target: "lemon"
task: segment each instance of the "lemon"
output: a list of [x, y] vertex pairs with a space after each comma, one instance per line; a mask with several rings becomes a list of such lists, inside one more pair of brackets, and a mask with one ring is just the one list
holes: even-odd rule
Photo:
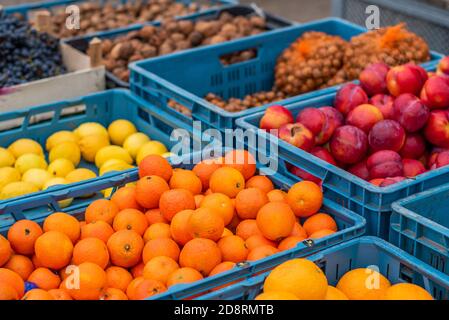
[[[114, 188], [110, 187], [112, 188], [105, 189], [101, 191], [104, 197], [106, 198], [110, 198], [112, 196]], [[125, 185], [125, 187], [135, 186], [135, 182], [130, 182]]]
[[19, 157], [16, 161], [14, 167], [22, 174], [29, 170], [29, 169], [36, 168], [43, 169], [47, 169], [47, 163], [44, 158], [40, 156], [33, 153], [28, 153], [30, 154], [24, 154]]
[[84, 168], [78, 168], [69, 173], [65, 178], [69, 183], [74, 183], [86, 180], [95, 178], [96, 174], [92, 171], [88, 169]]
[[112, 146], [108, 146], [104, 147], [98, 151], [95, 157], [95, 163], [98, 168], [102, 168], [101, 167], [107, 160], [112, 159], [117, 159], [122, 160], [128, 164], [132, 164], [133, 160], [129, 154], [124, 148], [117, 146], [116, 146], [110, 145]]
[[117, 160], [120, 162], [109, 164], [107, 164], [107, 162], [101, 167], [99, 171], [99, 175], [101, 176], [109, 172], [114, 171], [123, 171], [135, 167], [121, 160]]
[[32, 183], [21, 181], [17, 181], [19, 182], [13, 182], [8, 184], [4, 187], [2, 189], [0, 193], [0, 200], [4, 200], [21, 196], [39, 191], [38, 187], [37, 187]]
[[16, 182], [21, 180], [21, 176], [20, 171], [12, 167], [2, 167], [4, 168], [0, 168], [0, 190], [5, 186], [13, 182]]
[[139, 150], [137, 154], [136, 161], [138, 165], [146, 156], [151, 155], [161, 155], [169, 151], [167, 149], [161, 142], [157, 141], [149, 141], [144, 144]]
[[139, 149], [147, 142], [151, 140], [148, 136], [143, 133], [137, 132], [127, 137], [123, 144], [124, 149], [126, 149], [131, 156], [135, 159], [137, 155]]
[[52, 162], [56, 160], [57, 159], [63, 158], [67, 159], [73, 163], [76, 167], [78, 165], [80, 161], [81, 155], [80, 149], [77, 143], [73, 142], [62, 142], [64, 143], [59, 144], [52, 148], [52, 149], [49, 154], [49, 161]]
[[75, 168], [74, 164], [69, 160], [64, 158], [59, 158], [50, 163], [47, 169], [47, 170], [52, 176], [56, 177], [60, 177], [64, 178], [67, 174], [76, 169]]
[[73, 142], [77, 143], [78, 142], [78, 138], [73, 132], [63, 130], [65, 131], [59, 131], [51, 135], [46, 141], [46, 150], [49, 151], [54, 147], [64, 142]]
[[0, 168], [3, 167], [10, 167], [14, 165], [15, 159], [14, 155], [9, 150], [0, 147]]
[[84, 159], [89, 162], [94, 162], [96, 153], [102, 148], [106, 146], [110, 145], [108, 136], [101, 134], [95, 134], [93, 135], [89, 135], [84, 137], [79, 141], [79, 145], [81, 152]]
[[169, 158], [175, 155], [174, 153], [170, 152], [165, 152], [167, 153], [163, 153], [161, 156], [165, 158]]
[[[49, 180], [45, 183], [42, 189], [43, 190], [45, 190], [53, 186], [60, 185], [64, 185], [69, 183], [65, 178], [57, 177]], [[69, 206], [73, 201], [73, 197], [68, 199], [58, 201], [58, 203], [61, 208], [65, 208]]]
[[104, 126], [98, 123], [94, 122], [86, 122], [88, 123], [81, 124], [78, 128], [74, 130], [74, 134], [80, 139], [81, 139], [87, 136], [94, 135], [104, 135], [108, 136], [108, 132]]
[[137, 132], [137, 130], [133, 123], [127, 120], [123, 119], [119, 119], [114, 121], [109, 125], [108, 130], [109, 135], [113, 144], [117, 145], [122, 146], [127, 137]]
[[21, 155], [31, 153], [42, 156], [43, 158], [43, 150], [40, 144], [33, 140], [29, 139], [20, 139], [18, 140], [17, 140], [8, 147], [8, 149], [13, 155], [16, 159], [20, 157]]
[[47, 171], [47, 170], [35, 168], [32, 168], [25, 172], [22, 177], [22, 181], [31, 183], [33, 184], [40, 189], [42, 189], [45, 183], [49, 180], [53, 178], [52, 174]]

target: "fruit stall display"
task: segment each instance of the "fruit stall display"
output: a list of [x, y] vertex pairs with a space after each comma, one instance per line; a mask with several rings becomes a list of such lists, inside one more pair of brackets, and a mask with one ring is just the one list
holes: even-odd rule
[[[286, 260], [291, 254], [300, 255], [311, 254], [321, 248], [352, 238], [363, 231], [363, 220], [324, 199], [322, 192], [316, 183], [305, 181], [297, 183], [284, 190], [279, 189], [279, 183], [285, 187], [286, 182], [258, 174], [254, 158], [245, 150], [230, 150], [222, 157], [203, 160], [191, 169], [173, 168], [166, 159], [158, 155], [147, 156], [140, 162], [138, 172], [134, 171], [136, 181], [116, 190], [110, 198], [91, 200], [87, 206], [77, 210], [80, 214], [59, 212], [48, 213], [34, 220], [22, 219], [5, 228], [3, 223], [0, 239], [0, 284], [2, 298], [43, 299], [125, 299], [143, 299], [165, 292], [172, 295], [196, 295], [229, 283], [229, 279], [252, 275], [260, 261], [260, 271]], [[10, 210], [17, 211], [37, 205], [49, 197], [43, 194], [25, 203], [10, 204]], [[79, 267], [81, 283], [77, 290], [70, 287], [70, 272], [72, 264]], [[198, 282], [197, 289], [188, 288]], [[248, 262], [247, 270], [240, 265]]]
[[368, 219], [368, 233], [387, 239], [389, 230], [389, 217], [391, 213], [391, 203], [404, 197], [448, 182], [445, 165], [447, 137], [445, 127], [449, 105], [449, 86], [446, 56], [439, 64], [436, 71], [427, 73], [423, 68], [414, 64], [407, 64], [390, 68], [382, 63], [372, 64], [362, 71], [359, 77], [360, 84], [351, 83], [343, 86], [337, 93], [304, 101], [284, 107], [279, 105], [269, 107], [266, 111], [237, 120], [238, 125], [246, 129], [259, 130], [258, 135], [267, 135], [266, 131], [274, 129], [279, 139], [279, 156], [292, 174], [304, 179], [322, 183], [329, 196], [334, 200], [343, 199], [348, 207]]
[[417, 259], [388, 243], [375, 237], [362, 237], [327, 249], [306, 259], [298, 257], [285, 262], [277, 266], [271, 271], [229, 286], [199, 298], [201, 299], [285, 300], [435, 300], [446, 300], [449, 296], [449, 277], [427, 266]]

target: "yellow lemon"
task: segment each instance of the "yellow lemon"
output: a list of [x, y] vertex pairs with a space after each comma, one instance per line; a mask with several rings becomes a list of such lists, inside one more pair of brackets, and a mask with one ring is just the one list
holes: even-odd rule
[[123, 146], [129, 153], [134, 159], [136, 158], [138, 151], [145, 143], [151, 140], [148, 136], [143, 133], [139, 132], [137, 132], [127, 137], [123, 144]]
[[104, 135], [108, 136], [108, 133], [105, 127], [99, 123], [93, 122], [86, 122], [88, 123], [81, 124], [78, 128], [74, 130], [74, 134], [80, 139], [81, 139], [87, 136], [94, 135]]
[[108, 146], [104, 147], [98, 151], [95, 157], [95, 163], [98, 168], [102, 168], [101, 167], [107, 160], [112, 159], [117, 159], [122, 160], [128, 164], [132, 164], [133, 160], [129, 154], [124, 148], [118, 146], [110, 145], [112, 146]]
[[78, 143], [81, 151], [82, 156], [86, 161], [90, 162], [94, 162], [97, 152], [102, 148], [106, 146], [110, 145], [109, 139], [107, 135], [101, 134], [95, 134], [93, 135], [84, 136]]
[[161, 142], [157, 141], [147, 141], [139, 150], [136, 159], [136, 163], [139, 164], [146, 156], [151, 155], [161, 155], [169, 151], [167, 149]]
[[4, 200], [13, 198], [32, 193], [40, 191], [38, 190], [40, 189], [33, 184], [33, 183], [21, 181], [17, 181], [19, 182], [13, 182], [3, 187], [0, 193], [0, 200]]
[[45, 169], [47, 168], [47, 164], [45, 160], [45, 159], [40, 156], [33, 153], [28, 153], [30, 154], [24, 154], [19, 157], [16, 161], [14, 167], [22, 174], [29, 170], [30, 169], [34, 168]]
[[73, 142], [77, 143], [78, 142], [78, 138], [73, 132], [64, 130], [63, 131], [59, 131], [51, 135], [46, 141], [46, 150], [49, 151], [54, 147], [64, 142]]
[[127, 137], [137, 132], [137, 130], [133, 123], [127, 120], [123, 119], [119, 119], [114, 121], [109, 125], [108, 130], [109, 135], [113, 144], [117, 145], [122, 146]]
[[[69, 183], [65, 178], [57, 177], [49, 180], [45, 183], [42, 189], [43, 190], [45, 190], [53, 186], [60, 185], [65, 185]], [[62, 200], [57, 202], [61, 208], [65, 208], [69, 206], [73, 201], [73, 198]]]
[[47, 171], [55, 177], [64, 177], [69, 173], [74, 170], [75, 170], [75, 166], [70, 160], [63, 158], [59, 158], [50, 163], [47, 169]]
[[80, 161], [81, 155], [80, 149], [77, 143], [73, 142], [64, 142], [60, 144], [59, 144], [52, 148], [52, 149], [49, 154], [49, 161], [52, 162], [56, 160], [57, 159], [63, 158], [68, 160], [72, 162], [77, 167]]
[[47, 171], [47, 170], [35, 168], [32, 168], [24, 173], [22, 177], [22, 181], [31, 183], [33, 184], [40, 189], [42, 189], [45, 183], [49, 180], [53, 178], [52, 174]]
[[109, 172], [116, 171], [122, 171], [130, 169], [135, 167], [121, 160], [119, 160], [119, 162], [107, 165], [106, 164], [106, 163], [101, 167], [99, 171], [99, 175], [101, 176]]
[[0, 147], [0, 168], [3, 167], [10, 167], [14, 165], [15, 159], [14, 155], [9, 150]]
[[8, 167], [2, 167], [4, 168], [0, 168], [0, 190], [5, 186], [13, 182], [16, 182], [21, 180], [21, 176], [20, 172], [16, 168]]
[[31, 139], [21, 139], [17, 140], [8, 147], [8, 149], [13, 155], [16, 159], [25, 154], [31, 153], [42, 156], [43, 158], [43, 150], [40, 144], [35, 141]]
[[165, 158], [169, 158], [175, 155], [175, 154], [171, 152], [167, 152], [161, 155], [161, 156]]
[[86, 180], [95, 178], [96, 174], [92, 171], [88, 169], [84, 168], [78, 168], [69, 173], [65, 178], [69, 183], [74, 183]]

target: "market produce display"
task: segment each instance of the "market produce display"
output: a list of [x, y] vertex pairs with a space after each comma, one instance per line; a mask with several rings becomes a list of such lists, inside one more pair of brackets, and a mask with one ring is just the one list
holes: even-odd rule
[[[112, 122], [107, 128], [99, 123], [93, 122], [83, 123], [72, 131], [65, 130], [56, 132], [48, 137], [44, 147], [34, 140], [30, 139], [19, 139], [12, 143], [6, 148], [0, 148], [0, 201], [44, 190], [52, 186], [73, 183], [94, 178], [98, 175], [92, 169], [97, 168], [100, 176], [112, 171], [120, 171], [132, 168], [134, 163], [139, 164], [144, 157], [150, 154], [169, 156], [168, 150], [161, 142], [152, 140], [145, 134], [137, 131], [136, 127], [129, 120], [119, 119]], [[70, 206], [71, 200], [60, 203], [62, 207]]]
[[[260, 128], [267, 130], [278, 129], [277, 135], [281, 139], [316, 156], [329, 163], [340, 167], [361, 178], [381, 187], [390, 185], [449, 164], [449, 134], [447, 127], [449, 116], [449, 78], [447, 74], [448, 56], [440, 62], [437, 73], [428, 74], [423, 68], [411, 63], [391, 68], [383, 63], [371, 64], [360, 73], [360, 85], [350, 83], [341, 88], [336, 95], [333, 106], [303, 109], [294, 117], [289, 110], [281, 106], [269, 106], [260, 122]], [[291, 167], [290, 171], [302, 178], [315, 181], [319, 180], [299, 168]]]
[[135, 61], [163, 55], [204, 45], [216, 44], [243, 37], [258, 34], [266, 30], [265, 19], [258, 16], [234, 16], [224, 11], [217, 20], [199, 21], [195, 22], [188, 20], [179, 20], [167, 19], [163, 21], [161, 26], [146, 26], [139, 30], [130, 32], [126, 35], [111, 39], [106, 39], [102, 42], [104, 62], [107, 70], [111, 72], [120, 79], [127, 82], [129, 78], [128, 64]]
[[[47, 217], [41, 226], [29, 220], [20, 220], [10, 228], [6, 238], [0, 237], [0, 299], [99, 299], [110, 300], [143, 299], [164, 291], [176, 284], [193, 282], [232, 269], [237, 263], [262, 259], [281, 251], [291, 249], [307, 238], [318, 239], [337, 232], [337, 224], [330, 215], [320, 212], [323, 199], [322, 191], [315, 183], [306, 181], [299, 182], [286, 191], [275, 189], [269, 178], [256, 174], [256, 167], [250, 154], [241, 150], [229, 151], [223, 158], [205, 160], [199, 163], [191, 170], [173, 169], [166, 159], [158, 155], [147, 156], [139, 164], [140, 181], [117, 190], [110, 199], [95, 200], [87, 208], [82, 221], [62, 212], [54, 213]], [[81, 280], [80, 289], [72, 289], [68, 284], [70, 264], [78, 266]], [[35, 288], [26, 292], [25, 286]], [[237, 159], [246, 159], [241, 164]]]
[[[328, 280], [322, 270], [311, 261], [304, 259], [294, 259], [283, 263], [273, 269], [264, 281], [263, 292], [256, 297], [256, 300], [433, 300], [432, 295], [419, 286], [409, 283], [403, 283], [393, 284], [383, 275], [373, 269], [364, 268], [354, 269], [344, 274], [339, 280], [335, 287], [328, 284]], [[366, 283], [374, 283], [373, 279], [377, 279], [378, 286], [369, 287]]]
[[42, 33], [34, 30], [28, 22], [19, 19], [0, 10], [0, 55], [2, 58], [0, 61], [0, 88], [10, 87], [16, 85], [59, 75], [65, 73], [65, 68], [62, 61], [62, 57], [59, 48], [59, 41], [46, 33]]

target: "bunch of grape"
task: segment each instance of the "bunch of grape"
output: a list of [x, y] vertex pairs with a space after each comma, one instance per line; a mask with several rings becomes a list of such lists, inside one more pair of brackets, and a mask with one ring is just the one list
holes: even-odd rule
[[66, 71], [63, 65], [58, 40], [54, 38], [46, 33], [41, 33], [31, 28], [30, 24], [12, 15], [8, 15], [0, 11], [0, 88], [4, 87], [8, 87], [24, 83], [54, 76], [64, 73]]

